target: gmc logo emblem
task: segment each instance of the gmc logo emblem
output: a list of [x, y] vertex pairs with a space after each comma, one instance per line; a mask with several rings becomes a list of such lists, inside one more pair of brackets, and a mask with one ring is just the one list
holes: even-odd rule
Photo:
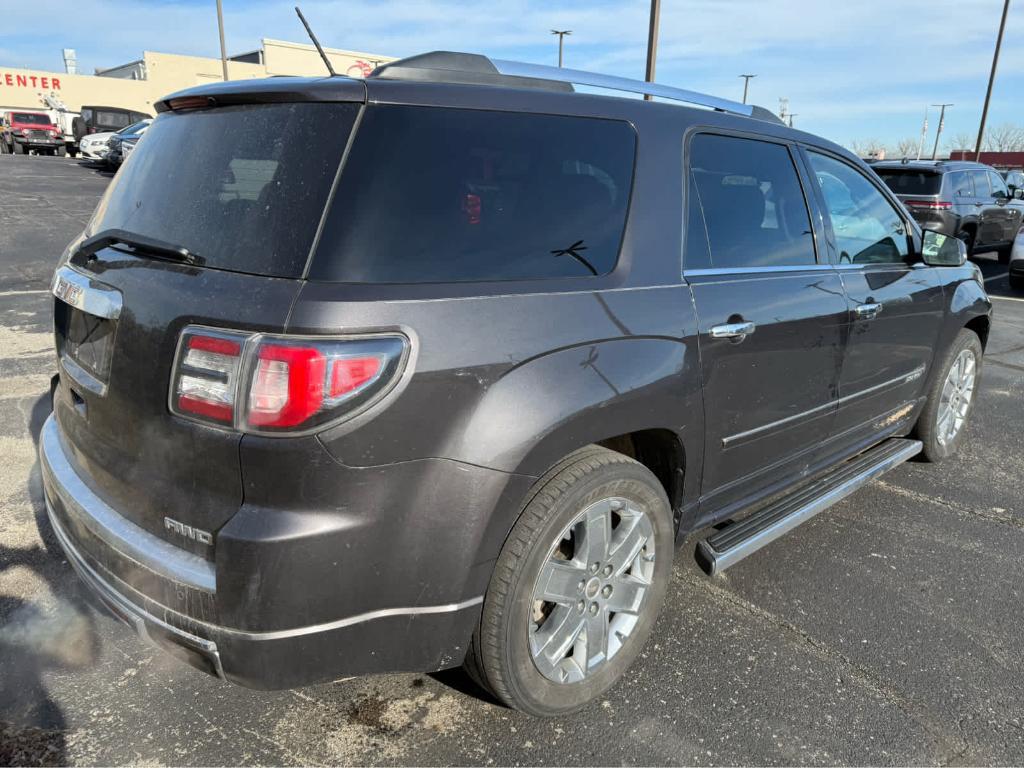
[[208, 532], [182, 523], [165, 516], [164, 520], [165, 528], [172, 532], [205, 545], [212, 545], [212, 534]]

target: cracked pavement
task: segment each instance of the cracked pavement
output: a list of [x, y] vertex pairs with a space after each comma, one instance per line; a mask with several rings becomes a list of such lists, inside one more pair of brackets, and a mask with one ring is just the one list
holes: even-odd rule
[[535, 721], [484, 701], [460, 672], [369, 677], [286, 692], [254, 692], [220, 683], [148, 647], [90, 603], [56, 546], [42, 510], [35, 440], [48, 408], [48, 381], [54, 367], [47, 286], [54, 263], [65, 245], [84, 224], [110, 177], [70, 159], [4, 156], [0, 158], [0, 763], [145, 764], [732, 764], [1018, 764], [1024, 761], [1024, 670], [1019, 651], [1024, 615], [1020, 578], [1024, 572], [1024, 445], [1024, 295], [1010, 292], [1001, 265], [981, 258], [997, 311], [978, 400], [964, 452], [941, 466], [907, 463], [715, 579], [706, 579], [693, 563], [693, 539], [677, 552], [674, 576], [656, 632], [628, 679], [583, 713], [549, 721]]

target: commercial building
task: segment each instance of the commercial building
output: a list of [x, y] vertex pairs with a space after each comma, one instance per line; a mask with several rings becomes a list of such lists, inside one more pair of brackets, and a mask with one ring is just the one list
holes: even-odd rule
[[[145, 51], [140, 59], [90, 75], [73, 74], [4, 67], [0, 64], [0, 112], [8, 109], [45, 110], [44, 96], [56, 97], [71, 111], [76, 112], [84, 105], [114, 106], [152, 114], [154, 103], [169, 94], [181, 89], [224, 79], [221, 59]], [[259, 49], [230, 57], [227, 63], [229, 79], [250, 79], [277, 75], [318, 76], [327, 74], [325, 65], [312, 45], [263, 38]], [[355, 51], [324, 48], [336, 72], [354, 77], [364, 77], [378, 64], [393, 61], [394, 57]]]
[[[983, 151], [980, 155], [979, 161], [1000, 169], [1024, 169], [1024, 151]], [[953, 150], [950, 154], [950, 160], [975, 160], [975, 150]]]

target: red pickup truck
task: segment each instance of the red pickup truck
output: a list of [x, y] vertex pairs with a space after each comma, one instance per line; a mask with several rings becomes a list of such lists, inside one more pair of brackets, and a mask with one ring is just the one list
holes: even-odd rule
[[63, 156], [66, 152], [65, 143], [60, 129], [52, 123], [51, 118], [44, 113], [36, 112], [8, 111], [0, 115], [0, 152], [12, 154], [16, 151], [27, 155], [31, 149], [40, 154], [55, 154]]

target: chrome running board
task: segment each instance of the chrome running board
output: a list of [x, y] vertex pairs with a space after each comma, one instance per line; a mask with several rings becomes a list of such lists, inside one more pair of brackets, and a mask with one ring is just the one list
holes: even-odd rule
[[914, 456], [922, 450], [922, 443], [916, 440], [892, 438], [840, 465], [822, 477], [741, 520], [730, 524], [698, 543], [696, 553], [698, 564], [709, 575], [713, 575], [735, 564], [846, 497], [861, 487]]

